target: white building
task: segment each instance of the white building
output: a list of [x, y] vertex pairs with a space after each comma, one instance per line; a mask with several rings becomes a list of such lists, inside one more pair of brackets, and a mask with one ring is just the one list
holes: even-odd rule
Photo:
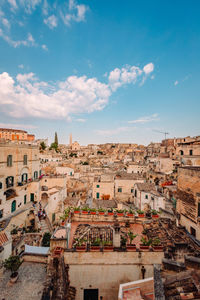
[[155, 185], [150, 183], [136, 183], [134, 187], [135, 204], [138, 209], [144, 210], [144, 208], [148, 207], [152, 209], [158, 210], [166, 208], [165, 207], [165, 198], [155, 189]]

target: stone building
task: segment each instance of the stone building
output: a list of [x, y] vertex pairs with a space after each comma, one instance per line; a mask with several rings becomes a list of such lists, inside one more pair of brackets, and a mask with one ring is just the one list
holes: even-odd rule
[[6, 140], [15, 141], [27, 141], [31, 142], [35, 140], [35, 136], [32, 134], [28, 134], [27, 131], [15, 129], [0, 128], [0, 139], [2, 138]]
[[0, 218], [5, 217], [13, 213], [19, 209], [23, 208], [28, 202], [33, 201], [38, 201], [39, 197], [39, 177], [41, 174], [39, 159], [39, 151], [38, 147], [32, 144], [5, 142], [0, 142]]
[[134, 194], [135, 198], [134, 200], [136, 207], [142, 210], [146, 207], [156, 210], [164, 209], [165, 207], [165, 199], [162, 194], [159, 193], [156, 189], [154, 184], [148, 183], [136, 183], [134, 187]]
[[177, 208], [176, 206], [177, 214], [177, 219], [178, 223], [186, 228], [189, 233], [190, 233], [200, 241], [200, 167], [196, 166], [197, 167], [186, 166], [178, 168], [178, 180], [177, 203]]

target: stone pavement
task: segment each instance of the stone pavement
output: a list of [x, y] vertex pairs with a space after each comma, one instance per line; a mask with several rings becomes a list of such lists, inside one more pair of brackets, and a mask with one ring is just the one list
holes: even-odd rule
[[41, 299], [45, 281], [46, 281], [46, 265], [38, 263], [23, 262], [19, 269], [19, 278], [15, 284], [9, 284], [10, 275], [10, 271], [6, 271], [0, 279], [0, 300], [37, 300]]

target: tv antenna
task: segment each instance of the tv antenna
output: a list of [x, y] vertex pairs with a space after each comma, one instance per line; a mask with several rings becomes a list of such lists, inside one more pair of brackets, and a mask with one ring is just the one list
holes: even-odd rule
[[166, 132], [165, 132], [157, 130], [153, 130], [153, 131], [164, 134], [165, 138], [166, 141], [166, 136], [170, 133]]

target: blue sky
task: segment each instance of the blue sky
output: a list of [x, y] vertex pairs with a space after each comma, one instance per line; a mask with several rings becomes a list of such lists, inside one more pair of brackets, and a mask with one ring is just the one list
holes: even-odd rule
[[78, 140], [81, 144], [113, 142], [122, 142], [147, 144], [152, 141], [159, 141], [165, 137], [154, 130], [170, 132], [168, 137], [192, 136], [200, 134], [200, 123], [199, 119], [200, 103], [199, 69], [200, 63], [200, 2], [196, 0], [159, 1], [113, 0], [1, 0], [0, 5], [0, 127], [8, 127], [21, 128], [35, 134], [37, 138], [48, 137], [51, 142], [57, 130], [59, 143], [68, 143], [69, 133], [73, 134], [73, 140]]

